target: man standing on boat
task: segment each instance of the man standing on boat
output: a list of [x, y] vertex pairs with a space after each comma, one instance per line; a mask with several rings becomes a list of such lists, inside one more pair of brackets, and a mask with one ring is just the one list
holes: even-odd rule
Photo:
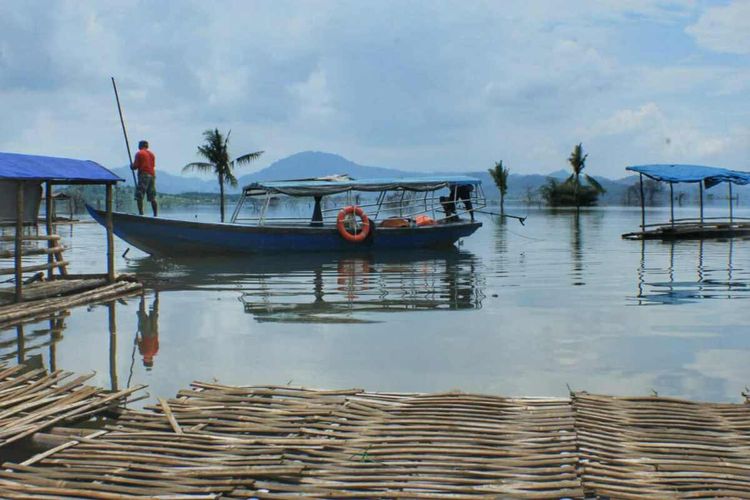
[[139, 149], [135, 156], [134, 162], [131, 168], [138, 171], [138, 183], [135, 196], [137, 203], [138, 210], [140, 215], [144, 215], [143, 204], [143, 198], [145, 194], [152, 207], [154, 217], [157, 217], [157, 209], [155, 179], [155, 156], [149, 149], [149, 143], [145, 140], [141, 140], [138, 145]]

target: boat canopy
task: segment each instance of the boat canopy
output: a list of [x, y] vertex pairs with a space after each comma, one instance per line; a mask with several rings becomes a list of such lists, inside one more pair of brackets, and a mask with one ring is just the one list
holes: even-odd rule
[[637, 172], [655, 180], [660, 181], [678, 183], [691, 183], [704, 182], [706, 189], [720, 183], [727, 182], [742, 185], [750, 184], [750, 173], [714, 167], [707, 166], [676, 164], [654, 164], [650, 165], [628, 166], [626, 170]]
[[123, 181], [123, 179], [101, 165], [92, 161], [53, 157], [0, 152], [0, 180], [19, 181], [51, 181], [64, 184], [109, 184]]
[[381, 192], [398, 190], [415, 191], [433, 191], [455, 185], [470, 185], [475, 186], [482, 183], [479, 179], [467, 176], [428, 176], [424, 177], [394, 178], [383, 178], [356, 180], [342, 180], [338, 178], [258, 182], [244, 186], [244, 194], [250, 196], [269, 193], [293, 196], [318, 196], [331, 195], [349, 191]]

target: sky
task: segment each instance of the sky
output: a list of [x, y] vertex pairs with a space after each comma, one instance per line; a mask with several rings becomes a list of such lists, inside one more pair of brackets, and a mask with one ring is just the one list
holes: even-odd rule
[[239, 173], [249, 173], [297, 152], [311, 150], [336, 153], [361, 164], [420, 171], [470, 171], [488, 168], [501, 159], [514, 173], [546, 173], [566, 167], [572, 147], [580, 141], [588, 155], [588, 173], [623, 178], [626, 165], [649, 163], [696, 163], [750, 171], [750, 0], [724, 1], [678, 0], [328, 1], [66, 1], [0, 0], [0, 151], [92, 159], [112, 168], [128, 164], [110, 77], [116, 78], [132, 148], [139, 139], [148, 138], [157, 157], [157, 168], [178, 174], [183, 165], [197, 160], [196, 151], [205, 129], [231, 130], [231, 150], [235, 155], [264, 150], [262, 158]]

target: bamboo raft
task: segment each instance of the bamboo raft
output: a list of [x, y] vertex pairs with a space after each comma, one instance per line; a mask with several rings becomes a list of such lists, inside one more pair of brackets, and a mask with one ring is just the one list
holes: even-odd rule
[[96, 433], [80, 436], [18, 464], [6, 461], [0, 474], [0, 494], [5, 498], [342, 498], [594, 498], [750, 498], [750, 405], [699, 403], [661, 397], [622, 398], [576, 393], [569, 398], [510, 398], [459, 393], [431, 394], [372, 393], [359, 390], [328, 391], [286, 387], [237, 387], [195, 382], [192, 387], [141, 411], [121, 409], [116, 420]]

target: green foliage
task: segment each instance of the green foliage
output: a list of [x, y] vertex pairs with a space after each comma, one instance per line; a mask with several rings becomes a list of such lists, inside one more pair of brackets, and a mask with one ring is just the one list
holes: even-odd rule
[[194, 162], [183, 166], [183, 172], [194, 170], [206, 173], [212, 172], [217, 175], [220, 188], [220, 207], [221, 221], [224, 222], [224, 187], [226, 183], [233, 187], [237, 187], [237, 180], [234, 174], [234, 166], [246, 164], [260, 157], [264, 151], [259, 151], [243, 155], [231, 161], [228, 149], [228, 143], [231, 132], [230, 130], [225, 137], [216, 129], [203, 131], [204, 144], [198, 147], [198, 154], [206, 160], [206, 162]]
[[509, 168], [503, 166], [502, 160], [495, 163], [495, 167], [487, 170], [493, 179], [500, 193], [500, 202], [501, 212], [503, 211], [504, 205], [504, 198], [508, 190], [508, 184]]
[[502, 160], [495, 163], [495, 167], [487, 170], [493, 179], [500, 192], [501, 196], [507, 195], [508, 185], [509, 168], [503, 166]]
[[568, 160], [574, 172], [563, 182], [550, 178], [544, 186], [540, 188], [540, 192], [547, 203], [552, 206], [591, 206], [596, 205], [599, 195], [606, 191], [597, 180], [587, 174], [583, 174], [585, 185], [580, 181], [588, 155], [583, 153], [582, 143], [575, 145]]
[[592, 206], [596, 205], [600, 192], [593, 187], [586, 185], [577, 186], [568, 180], [561, 182], [553, 178], [548, 178], [547, 182], [539, 189], [540, 193], [547, 204], [554, 207], [571, 206]]

